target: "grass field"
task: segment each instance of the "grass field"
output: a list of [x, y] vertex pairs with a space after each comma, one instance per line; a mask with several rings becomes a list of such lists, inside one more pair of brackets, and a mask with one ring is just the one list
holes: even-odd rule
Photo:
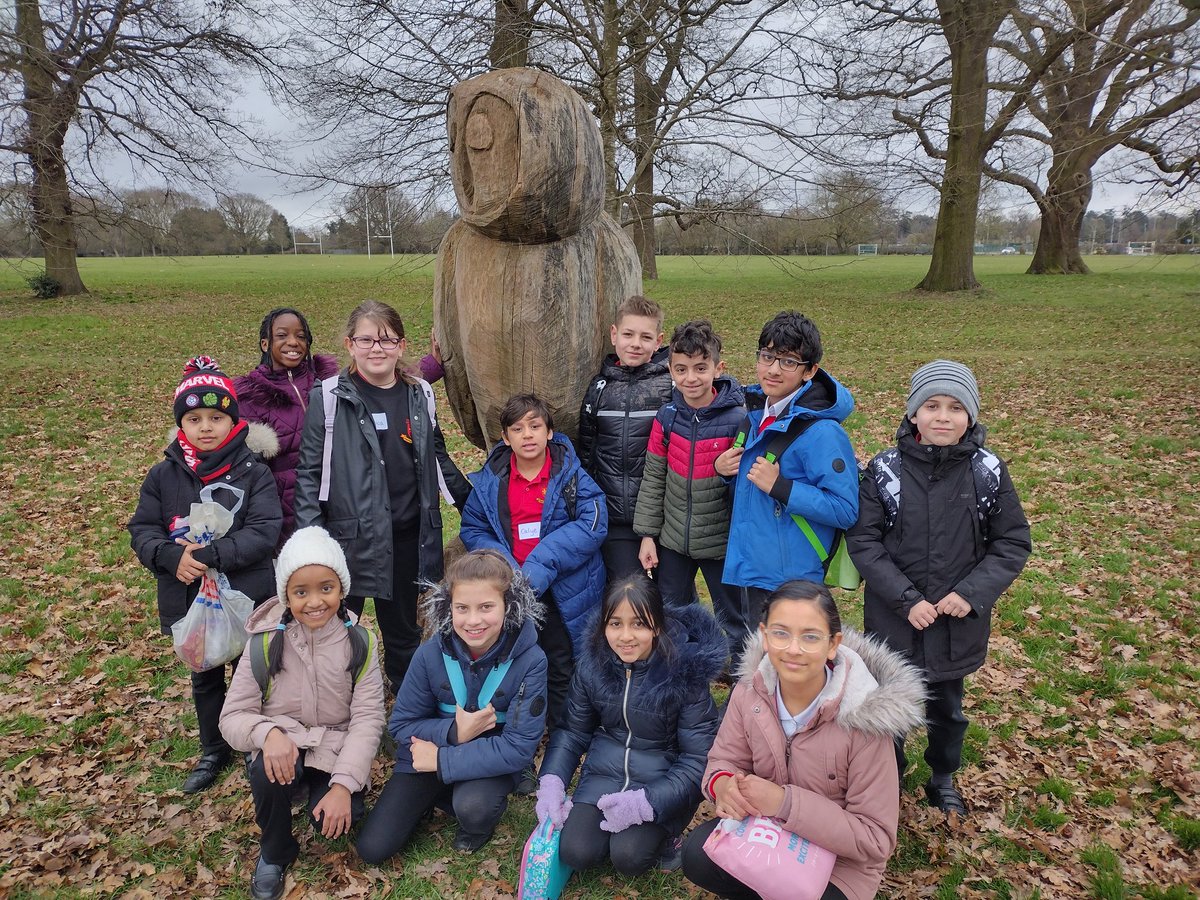
[[[1187, 898], [1200, 892], [1200, 574], [1197, 570], [1200, 481], [1200, 262], [1194, 257], [1100, 257], [1086, 278], [1029, 278], [1020, 256], [976, 259], [983, 290], [971, 296], [920, 296], [910, 292], [929, 264], [926, 258], [821, 259], [665, 258], [649, 293], [667, 308], [669, 327], [688, 317], [711, 316], [726, 341], [726, 360], [734, 375], [748, 380], [760, 324], [780, 308], [800, 308], [821, 324], [828, 368], [853, 391], [859, 407], [847, 426], [862, 460], [886, 444], [898, 423], [910, 371], [938, 355], [961, 359], [977, 371], [993, 448], [1008, 460], [1034, 530], [1035, 552], [1026, 573], [998, 605], [990, 663], [968, 682], [969, 735], [962, 787], [976, 812], [954, 830], [918, 800], [921, 765], [906, 778], [899, 844], [881, 895], [889, 897]], [[257, 325], [266, 309], [287, 303], [306, 311], [322, 351], [333, 352], [348, 310], [365, 296], [399, 307], [418, 355], [428, 348], [433, 275], [429, 258], [288, 257], [84, 260], [80, 267], [93, 295], [78, 300], [33, 301], [21, 278], [35, 267], [0, 264], [0, 717], [0, 897], [244, 897], [257, 848], [252, 806], [240, 772], [195, 799], [176, 791], [196, 750], [185, 671], [157, 632], [152, 578], [135, 563], [124, 528], [146, 469], [160, 456], [179, 370], [187, 356], [208, 351], [233, 375], [257, 363]], [[500, 897], [513, 894], [521, 846], [533, 822], [532, 801], [516, 800], [491, 845], [476, 857], [460, 857], [449, 848], [454, 831], [440, 815], [401, 858], [382, 868], [363, 868], [346, 843], [304, 836], [293, 896]], [[653, 875], [630, 883], [602, 870], [571, 882], [566, 898], [674, 898], [693, 894], [679, 875]], [[452, 451], [465, 471], [482, 460], [445, 415]], [[846, 618], [861, 621], [861, 597], [844, 596]], [[379, 759], [377, 785], [391, 767]]]

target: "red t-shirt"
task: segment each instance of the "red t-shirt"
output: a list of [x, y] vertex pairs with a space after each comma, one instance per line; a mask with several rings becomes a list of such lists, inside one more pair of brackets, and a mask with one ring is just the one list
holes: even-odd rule
[[516, 455], [512, 456], [508, 495], [512, 532], [513, 555], [519, 564], [523, 564], [540, 540], [540, 532], [544, 502], [550, 478], [551, 458], [547, 449], [544, 465], [537, 475], [529, 481], [518, 472]]

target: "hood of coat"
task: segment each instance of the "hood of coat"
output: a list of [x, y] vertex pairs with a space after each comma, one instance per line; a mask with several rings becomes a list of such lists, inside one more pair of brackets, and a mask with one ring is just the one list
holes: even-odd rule
[[[854, 410], [854, 401], [850, 391], [822, 368], [818, 368], [814, 376], [800, 391], [793, 401], [789, 410], [781, 419], [789, 415], [802, 415], [809, 418], [828, 419], [838, 422], [844, 421]], [[760, 385], [751, 385], [744, 389], [747, 409], [763, 409], [765, 405], [765, 396]]]
[[[580, 464], [573, 446], [565, 436], [555, 430], [547, 445], [551, 458], [551, 479], [564, 471], [570, 472]], [[483, 468], [494, 477], [504, 476], [511, 464], [512, 449], [502, 441], [495, 444], [490, 451]]]
[[[668, 608], [666, 614], [666, 630], [673, 648], [670, 658], [656, 650], [648, 660], [633, 664], [636, 670], [640, 667], [646, 669], [640, 690], [648, 702], [665, 707], [670, 700], [677, 705], [690, 696], [700, 687], [707, 687], [722, 671], [728, 653], [724, 635], [714, 617], [696, 603], [680, 608]], [[589, 616], [584, 632], [588, 637], [576, 662], [584, 677], [602, 684], [617, 697], [625, 689], [625, 666], [605, 642], [591, 639], [602, 626], [599, 620], [601, 610], [597, 610]]]
[[[247, 448], [264, 460], [271, 459], [278, 455], [281, 447], [278, 435], [275, 430], [268, 425], [248, 421], [245, 442]], [[177, 439], [180, 428], [171, 425], [167, 433], [167, 445], [164, 452], [169, 456], [182, 458]]]
[[256, 406], [271, 409], [292, 407], [296, 401], [296, 394], [292, 385], [297, 381], [310, 379], [321, 380], [338, 374], [338, 362], [336, 357], [328, 354], [317, 354], [312, 357], [312, 364], [306, 359], [291, 371], [291, 379], [286, 371], [276, 371], [266, 364], [262, 364], [245, 375], [234, 380], [240, 402], [248, 402]]
[[711, 404], [699, 409], [694, 409], [687, 404], [677, 387], [673, 389], [672, 402], [676, 406], [677, 414], [683, 417], [694, 416], [703, 418], [729, 408], [744, 407], [744, 391], [739, 382], [731, 375], [722, 375], [714, 379], [713, 386], [716, 392]]
[[[541, 600], [537, 597], [525, 575], [515, 570], [513, 580], [505, 594], [505, 613], [503, 629], [507, 633], [516, 633], [529, 621], [536, 627], [544, 620], [545, 608]], [[453, 634], [451, 599], [445, 582], [425, 586], [430, 589], [422, 603], [427, 635], [436, 635], [446, 638]]]
[[[287, 604], [276, 595], [253, 610], [247, 620], [245, 628], [249, 634], [259, 634], [275, 630], [280, 622]], [[342, 619], [335, 616], [317, 630], [316, 637], [318, 641], [337, 633], [338, 629], [344, 630], [346, 626]], [[352, 625], [359, 620], [352, 610], [348, 612]], [[292, 621], [288, 627], [305, 628], [301, 622]]]
[[599, 376], [611, 381], [633, 381], [645, 379], [669, 372], [670, 350], [666, 345], [655, 350], [649, 361], [640, 366], [630, 368], [621, 364], [618, 357], [615, 353], [608, 353], [604, 358]]
[[[929, 457], [935, 461], [950, 460], [973, 456], [976, 451], [985, 446], [987, 431], [986, 427], [978, 422], [971, 425], [958, 443], [948, 447], [932, 447], [919, 441], [915, 424], [909, 418], [904, 418], [897, 429], [896, 436], [897, 445], [903, 454], [922, 458]], [[932, 449], [932, 453], [927, 452]]]
[[[892, 736], [904, 734], [924, 723], [925, 688], [920, 672], [882, 641], [846, 627], [833, 664], [829, 698], [817, 713], [819, 718], [830, 716], [841, 726], [870, 734]], [[778, 675], [766, 652], [762, 632], [756, 629], [747, 639], [738, 675], [740, 680], [751, 680], [753, 689], [774, 706]]]

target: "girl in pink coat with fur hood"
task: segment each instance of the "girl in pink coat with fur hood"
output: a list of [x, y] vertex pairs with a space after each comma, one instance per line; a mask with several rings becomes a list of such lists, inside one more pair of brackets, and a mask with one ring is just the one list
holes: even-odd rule
[[[775, 817], [785, 829], [832, 852], [838, 858], [822, 900], [867, 900], [875, 895], [898, 836], [899, 786], [892, 739], [923, 722], [923, 685], [919, 672], [886, 646], [849, 629], [843, 633], [837, 608], [826, 586], [798, 580], [786, 582], [766, 598], [759, 628], [747, 638], [739, 679], [731, 695], [703, 777], [703, 790], [721, 818]], [[724, 898], [758, 898], [758, 894], [717, 866], [703, 850], [704, 841], [720, 821], [714, 818], [691, 832], [683, 850], [683, 872], [694, 883]]]
[[220, 731], [233, 749], [254, 754], [246, 767], [262, 836], [260, 856], [251, 881], [251, 896], [260, 900], [278, 900], [284, 893], [286, 871], [300, 850], [292, 831], [291, 797], [302, 784], [308, 787], [307, 809], [314, 828], [329, 839], [341, 837], [363, 816], [371, 765], [384, 728], [384, 694], [375, 638], [356, 626], [344, 600], [350, 589], [350, 575], [342, 548], [322, 528], [313, 526], [297, 530], [284, 546], [276, 563], [277, 595], [255, 611], [246, 624], [251, 637], [230, 685], [220, 720]]

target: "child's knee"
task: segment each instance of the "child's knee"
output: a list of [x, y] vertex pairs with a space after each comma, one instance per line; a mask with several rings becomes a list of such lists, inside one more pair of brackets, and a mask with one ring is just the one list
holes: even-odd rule
[[454, 792], [453, 801], [454, 815], [463, 830], [471, 834], [482, 834], [491, 832], [499, 821], [507, 806], [507, 794], [496, 791], [483, 790], [475, 786], [464, 785]]

